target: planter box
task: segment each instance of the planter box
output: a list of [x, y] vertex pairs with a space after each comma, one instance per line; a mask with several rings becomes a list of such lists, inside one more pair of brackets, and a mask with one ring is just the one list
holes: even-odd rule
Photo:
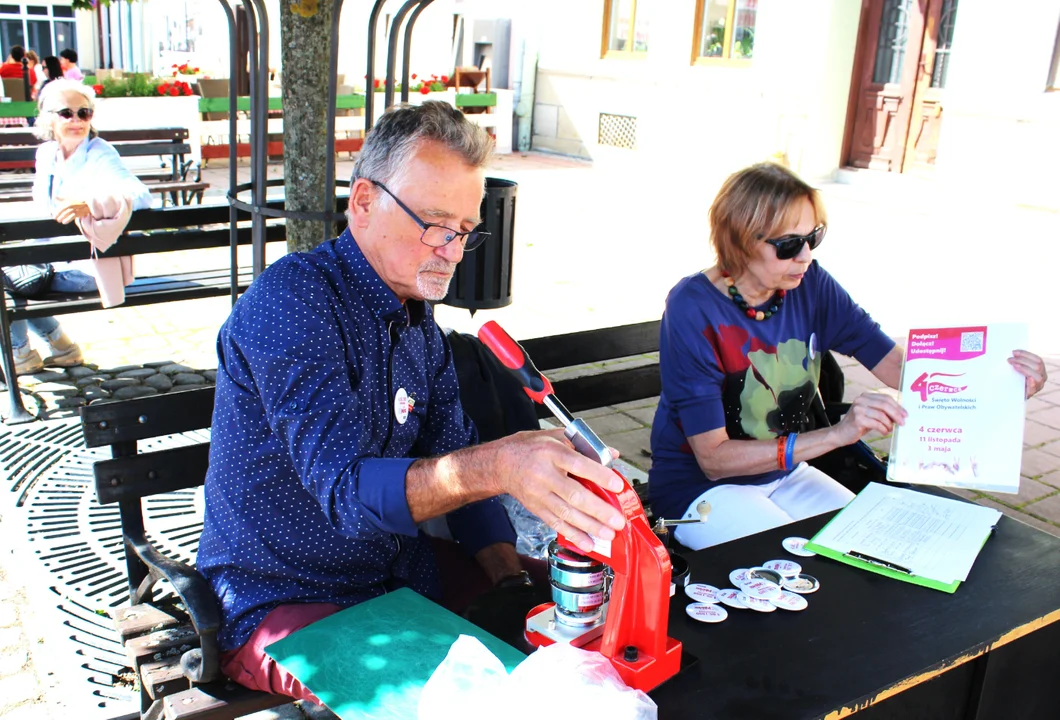
[[200, 99], [196, 96], [186, 96], [172, 97], [148, 97], [97, 98], [95, 102], [95, 114], [92, 125], [100, 130], [137, 129], [176, 127], [188, 128], [192, 156], [197, 163], [201, 160], [199, 135], [197, 130], [200, 119], [198, 103]]

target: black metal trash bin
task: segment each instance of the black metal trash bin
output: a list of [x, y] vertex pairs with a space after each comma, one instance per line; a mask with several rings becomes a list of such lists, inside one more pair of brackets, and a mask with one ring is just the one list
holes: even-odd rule
[[486, 178], [486, 192], [479, 212], [484, 221], [478, 228], [492, 233], [487, 241], [473, 251], [465, 253], [456, 270], [443, 304], [471, 310], [472, 314], [479, 309], [494, 309], [508, 306], [512, 301], [512, 270], [517, 182], [495, 178]]

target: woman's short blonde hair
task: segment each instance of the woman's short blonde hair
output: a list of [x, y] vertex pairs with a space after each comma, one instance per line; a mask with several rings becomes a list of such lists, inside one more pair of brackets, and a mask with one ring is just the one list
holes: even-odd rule
[[[78, 81], [66, 79], [57, 79], [47, 83], [40, 92], [38, 99], [38, 117], [33, 131], [36, 136], [43, 141], [48, 141], [56, 139], [53, 129], [57, 117], [57, 112], [67, 106], [62, 103], [62, 98], [69, 94], [76, 94], [82, 96], [85, 100], [88, 108], [94, 109], [95, 92], [93, 88]], [[94, 128], [89, 134], [95, 135]]]
[[824, 206], [817, 191], [784, 166], [769, 162], [762, 162], [736, 172], [725, 181], [710, 209], [709, 216], [711, 242], [716, 253], [719, 268], [733, 275], [738, 275], [744, 270], [754, 255], [757, 243], [780, 235], [785, 227], [796, 222], [800, 199], [807, 199], [813, 206], [816, 224], [823, 224], [827, 221]]

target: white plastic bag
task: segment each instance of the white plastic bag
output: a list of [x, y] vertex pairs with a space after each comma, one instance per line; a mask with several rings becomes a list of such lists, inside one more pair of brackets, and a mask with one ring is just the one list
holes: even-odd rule
[[606, 717], [610, 720], [657, 720], [657, 706], [644, 692], [627, 687], [609, 662], [599, 653], [582, 650], [559, 643], [537, 650], [507, 675], [502, 663], [477, 639], [461, 635], [451, 648], [446, 658], [427, 682], [420, 697], [418, 712], [418, 720], [491, 720], [501, 717], [517, 720], [538, 720], [549, 717]]

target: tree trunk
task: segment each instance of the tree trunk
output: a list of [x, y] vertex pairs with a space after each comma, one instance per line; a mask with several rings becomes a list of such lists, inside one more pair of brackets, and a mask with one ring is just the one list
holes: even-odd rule
[[[297, 0], [281, 3], [282, 84], [284, 167], [286, 208], [290, 210], [319, 212], [333, 210], [334, 189], [324, 189], [326, 153], [334, 151], [333, 140], [326, 137], [327, 104], [330, 61], [330, 34], [332, 7], [330, 0]], [[309, 250], [333, 235], [333, 224], [302, 220], [288, 220], [286, 224], [288, 252]]]

